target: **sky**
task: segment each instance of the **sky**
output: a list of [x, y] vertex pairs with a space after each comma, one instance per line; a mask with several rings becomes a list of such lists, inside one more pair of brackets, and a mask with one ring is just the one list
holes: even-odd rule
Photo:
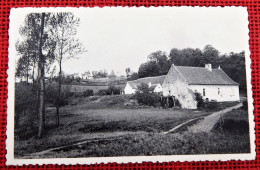
[[[187, 48], [199, 48], [202, 50], [208, 43], [219, 50], [221, 54], [233, 52], [239, 52], [248, 50], [248, 17], [246, 8], [242, 7], [170, 7], [153, 7], [147, 8], [143, 7], [139, 8], [131, 7], [112, 7], [97, 8], [41, 8], [21, 9], [12, 13], [11, 20], [11, 24], [14, 34], [10, 46], [14, 46], [16, 41], [21, 38], [18, 31], [23, 22], [26, 15], [31, 12], [50, 11], [68, 11], [73, 12], [75, 16], [80, 18], [80, 25], [78, 29], [77, 37], [82, 41], [87, 52], [76, 57], [79, 59], [73, 59], [63, 63], [63, 71], [68, 74], [75, 73], [82, 73], [86, 71], [106, 70], [109, 74], [113, 69], [116, 74], [125, 74], [125, 70], [128, 66], [133, 71], [138, 71], [139, 65], [147, 61], [147, 56], [153, 52], [160, 50], [165, 51], [168, 55], [172, 48], [176, 48], [180, 49]], [[17, 56], [17, 54], [14, 48], [14, 55]]]

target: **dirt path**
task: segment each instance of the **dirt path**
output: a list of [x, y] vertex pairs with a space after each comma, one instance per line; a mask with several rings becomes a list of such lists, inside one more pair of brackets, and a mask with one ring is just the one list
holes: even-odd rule
[[191, 119], [176, 126], [168, 131], [160, 133], [162, 134], [166, 134], [171, 133], [175, 131], [180, 128], [189, 123], [197, 120], [201, 118], [201, 117], [202, 116]]
[[[210, 132], [219, 119], [221, 115], [234, 109], [236, 109], [242, 107], [242, 103], [240, 103], [234, 106], [230, 107], [229, 107], [220, 111], [216, 112], [213, 113], [209, 115], [204, 117], [202, 120], [195, 124], [187, 127], [189, 131], [193, 133], [206, 132]], [[201, 115], [200, 117], [194, 118], [182, 123], [177, 126], [176, 126], [168, 131], [160, 133], [162, 134], [166, 134], [171, 133], [180, 128], [184, 126], [193, 121], [195, 121], [201, 119]]]
[[206, 132], [210, 132], [221, 116], [222, 115], [234, 109], [238, 109], [239, 108], [244, 104], [240, 103], [236, 105], [225, 109], [217, 112], [213, 113], [212, 114], [207, 116], [196, 124], [192, 126], [188, 127], [188, 131], [192, 132], [193, 133]]

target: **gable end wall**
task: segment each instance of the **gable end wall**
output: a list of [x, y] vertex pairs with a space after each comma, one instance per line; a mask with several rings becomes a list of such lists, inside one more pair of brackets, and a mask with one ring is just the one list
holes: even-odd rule
[[183, 76], [177, 69], [174, 65], [172, 65], [168, 73], [165, 78], [162, 86], [163, 88], [163, 95], [166, 96], [170, 96], [173, 94], [170, 94], [172, 90], [171, 90], [173, 85], [177, 83], [175, 82], [181, 82], [187, 84], [186, 81]]

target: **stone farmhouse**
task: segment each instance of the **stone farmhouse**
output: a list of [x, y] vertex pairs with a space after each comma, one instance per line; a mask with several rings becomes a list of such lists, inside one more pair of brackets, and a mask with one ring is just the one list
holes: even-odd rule
[[239, 84], [232, 80], [220, 67], [217, 69], [212, 69], [211, 64], [206, 64], [205, 67], [200, 67], [178, 66], [172, 65], [167, 75], [163, 76], [153, 77], [144, 78], [133, 81], [128, 81], [124, 89], [125, 94], [131, 94], [135, 93], [138, 89], [138, 85], [142, 83], [147, 83], [151, 87], [155, 87], [153, 92], [158, 92], [162, 93], [166, 97], [173, 97], [173, 101], [174, 100], [178, 99], [181, 104], [183, 108], [196, 108], [196, 104], [194, 92], [200, 93], [205, 101], [215, 101], [219, 102], [232, 101], [239, 101]]

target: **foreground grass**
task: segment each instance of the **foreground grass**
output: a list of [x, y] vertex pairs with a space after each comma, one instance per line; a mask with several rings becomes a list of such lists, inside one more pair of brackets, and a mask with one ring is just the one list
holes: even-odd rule
[[244, 134], [242, 135], [234, 135], [215, 133], [208, 133], [210, 134], [203, 133], [195, 134], [189, 133], [164, 135], [156, 133], [145, 133], [141, 134], [137, 134], [133, 136], [126, 136], [123, 138], [108, 141], [104, 140], [100, 140], [99, 142], [91, 142], [83, 145], [79, 145], [56, 150], [42, 155], [37, 155], [41, 158], [56, 157], [97, 157], [120, 156], [129, 156], [170, 155], [179, 155], [202, 154], [216, 154], [239, 153], [247, 153], [250, 151], [249, 148], [248, 136]]
[[[27, 154], [44, 150], [50, 148], [66, 145], [80, 141], [96, 138], [104, 138], [122, 135], [128, 136], [134, 134], [138, 136], [140, 133], [145, 134], [149, 132], [153, 133], [157, 133], [165, 131], [193, 117], [204, 115], [204, 112], [196, 112], [188, 110], [165, 110], [152, 108], [144, 109], [123, 109], [119, 108], [103, 109], [82, 109], [82, 106], [70, 107], [69, 106], [61, 109], [62, 113], [61, 123], [62, 122], [60, 127], [52, 129], [46, 133], [42, 139], [38, 139], [37, 137], [26, 139], [15, 140], [15, 155], [20, 156]], [[47, 121], [52, 124], [51, 119]]]
[[[235, 131], [235, 133], [230, 133], [231, 131], [223, 130], [223, 125], [222, 121], [210, 134], [203, 133], [195, 134], [185, 131], [174, 134], [162, 135], [160, 132], [166, 131], [183, 122], [193, 118], [209, 114], [210, 112], [175, 109], [158, 109], [154, 108], [132, 109], [127, 109], [114, 106], [121, 102], [124, 102], [125, 98], [119, 98], [115, 97], [111, 98], [104, 97], [102, 98], [83, 98], [77, 101], [78, 105], [72, 106], [66, 106], [61, 109], [61, 125], [57, 128], [51, 129], [45, 133], [42, 139], [35, 137], [15, 139], [15, 157], [22, 157], [29, 154], [45, 150], [51, 148], [73, 144], [80, 141], [90, 141], [81, 145], [64, 147], [50, 152], [44, 155], [34, 155], [33, 158], [54, 157], [84, 157], [107, 156], [161, 155], [181, 154], [238, 153], [245, 153], [249, 152], [249, 140], [248, 131]], [[232, 120], [235, 122], [246, 121], [247, 112], [243, 111], [232, 111], [231, 114], [226, 114], [225, 120]], [[54, 125], [54, 111], [48, 111], [47, 120], [49, 126]]]

